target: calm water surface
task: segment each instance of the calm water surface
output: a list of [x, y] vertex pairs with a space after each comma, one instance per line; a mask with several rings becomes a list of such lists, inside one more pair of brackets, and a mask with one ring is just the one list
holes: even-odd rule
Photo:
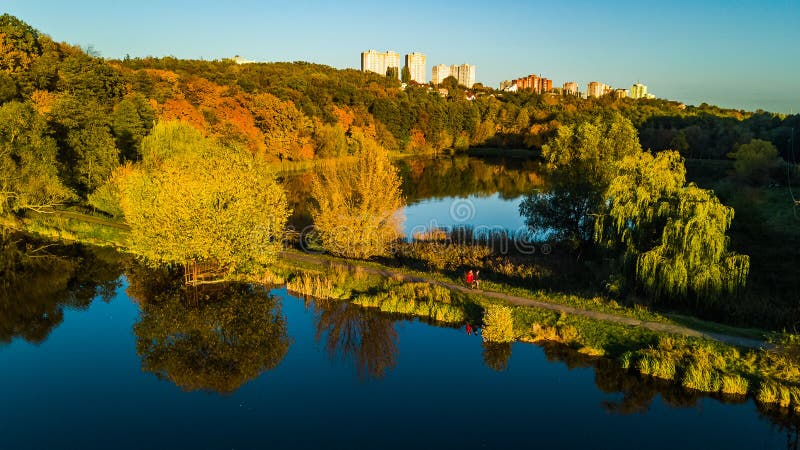
[[[404, 159], [396, 162], [402, 181], [402, 191], [408, 205], [398, 212], [405, 217], [404, 232], [409, 235], [416, 231], [438, 227], [481, 227], [514, 231], [524, 228], [525, 221], [519, 212], [519, 205], [526, 194], [542, 185], [535, 164], [527, 161], [471, 158], [462, 156], [454, 158], [428, 159]], [[285, 181], [289, 194], [289, 203], [294, 212], [289, 223], [299, 230], [313, 223], [308, 208], [310, 200], [310, 172], [290, 176]]]
[[[796, 436], [795, 428], [777, 425], [781, 421], [762, 416], [751, 401], [733, 405], [655, 384], [621, 372], [602, 362], [593, 364], [562, 348], [518, 343], [500, 351], [484, 349], [479, 336], [465, 334], [464, 328], [448, 328], [385, 315], [341, 303], [317, 303], [292, 296], [283, 289], [273, 289], [274, 300], [264, 295], [238, 300], [214, 299], [221, 304], [267, 305], [268, 315], [254, 314], [240, 323], [184, 302], [173, 305], [134, 298], [124, 276], [116, 289], [82, 309], [63, 307], [63, 320], [37, 345], [15, 335], [0, 350], [0, 449], [188, 448], [205, 449], [293, 448], [733, 448], [756, 449], [786, 448]], [[249, 335], [274, 326], [281, 322], [283, 331], [257, 344]], [[220, 341], [230, 354], [244, 355], [221, 363], [213, 356]], [[268, 354], [266, 364], [250, 373], [250, 362]], [[157, 340], [171, 349], [165, 353], [147, 347]], [[186, 338], [201, 329], [215, 336], [197, 336]]]

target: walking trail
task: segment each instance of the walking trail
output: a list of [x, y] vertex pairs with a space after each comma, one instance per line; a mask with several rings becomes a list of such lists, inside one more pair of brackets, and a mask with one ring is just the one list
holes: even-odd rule
[[[337, 261], [332, 263], [362, 270], [368, 273], [385, 277], [393, 277], [409, 282], [425, 282], [441, 286], [454, 291], [471, 294], [479, 294], [486, 297], [502, 300], [512, 305], [534, 307], [586, 317], [597, 320], [644, 328], [653, 331], [671, 333], [690, 337], [705, 338], [740, 347], [758, 349], [770, 348], [771, 345], [763, 341], [725, 334], [699, 330], [676, 324], [647, 321], [598, 311], [583, 309], [561, 304], [540, 301], [529, 298], [502, 293], [469, 288], [463, 285], [441, 281], [421, 276], [409, 275], [386, 268], [378, 268]], [[314, 264], [324, 264], [329, 260], [314, 255], [291, 252], [281, 252], [281, 257], [285, 259]]]

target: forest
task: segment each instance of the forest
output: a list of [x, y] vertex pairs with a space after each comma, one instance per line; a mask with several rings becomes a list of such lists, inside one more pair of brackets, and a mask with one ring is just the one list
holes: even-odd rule
[[[481, 147], [529, 150], [534, 158], [561, 126], [619, 113], [631, 121], [637, 129], [643, 149], [657, 150], [674, 149], [687, 159], [724, 159], [740, 145], [758, 139], [773, 143], [782, 159], [791, 161], [792, 130], [800, 126], [800, 116], [724, 109], [708, 105], [688, 106], [669, 100], [587, 99], [551, 94], [504, 93], [477, 85], [475, 101], [466, 100], [466, 89], [452, 90], [447, 98], [423, 86], [410, 86], [403, 90], [396, 79], [349, 69], [344, 71], [308, 62], [237, 64], [231, 60], [207, 61], [147, 57], [109, 60], [70, 44], [57, 42], [8, 13], [0, 17], [0, 111], [3, 155], [0, 170], [17, 173], [17, 177], [4, 177], [2, 211], [13, 212], [56, 204], [85, 204], [118, 166], [141, 160], [141, 141], [158, 121], [182, 120], [204, 134], [248, 149], [270, 161], [298, 161], [357, 153], [361, 135], [373, 139], [389, 151], [413, 154], [447, 154]], [[23, 146], [38, 156], [29, 159], [20, 154]]]

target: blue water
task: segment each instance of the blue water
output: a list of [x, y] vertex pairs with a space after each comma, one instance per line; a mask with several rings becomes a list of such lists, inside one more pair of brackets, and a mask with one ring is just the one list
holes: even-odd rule
[[502, 198], [500, 192], [487, 196], [471, 195], [459, 197], [430, 198], [406, 206], [400, 211], [406, 218], [403, 231], [407, 236], [437, 228], [474, 227], [476, 232], [485, 231], [506, 230], [518, 233], [527, 230], [524, 218], [520, 215], [519, 206], [524, 197], [509, 199]]
[[380, 376], [371, 377], [359, 371], [354, 357], [331, 356], [326, 349], [326, 333], [317, 334], [320, 309], [281, 290], [276, 290], [291, 342], [287, 354], [275, 369], [269, 370], [229, 394], [201, 391], [188, 392], [143, 370], [131, 327], [140, 319], [139, 306], [127, 297], [125, 282], [109, 303], [96, 299], [86, 311], [66, 310], [63, 323], [39, 346], [17, 339], [0, 348], [0, 449], [251, 449], [314, 448], [337, 449], [372, 448], [666, 448], [774, 449], [787, 447], [787, 433], [759, 413], [753, 403], [725, 404], [713, 398], [701, 398], [684, 407], [669, 406], [659, 394], [633, 414], [610, 413], [605, 404], [622, 402], [622, 392], [603, 393], [596, 383], [599, 370], [581, 362], [573, 369], [540, 346], [515, 343], [505, 371], [494, 371], [483, 362], [481, 337], [466, 334], [463, 328], [439, 327], [412, 320], [370, 315], [397, 333], [378, 345], [393, 362]]

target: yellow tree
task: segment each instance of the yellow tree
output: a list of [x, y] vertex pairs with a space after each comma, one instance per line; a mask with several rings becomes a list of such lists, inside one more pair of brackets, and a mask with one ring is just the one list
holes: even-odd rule
[[356, 162], [329, 161], [317, 171], [312, 182], [312, 195], [318, 205], [312, 211], [315, 229], [319, 234], [326, 249], [333, 254], [347, 257], [365, 259], [373, 256], [386, 254], [392, 242], [399, 238], [402, 218], [398, 211], [404, 204], [400, 189], [400, 179], [385, 150], [370, 138], [357, 136]]
[[252, 273], [262, 269], [273, 261], [280, 248], [280, 240], [288, 215], [288, 208], [285, 193], [263, 161], [242, 148], [223, 146], [213, 140], [204, 138], [189, 125], [174, 122], [157, 124], [152, 134], [143, 141], [143, 167], [126, 175], [122, 185], [121, 207], [126, 220], [131, 227], [131, 249], [157, 264], [185, 263], [191, 261], [207, 263], [226, 276], [238, 273]]

